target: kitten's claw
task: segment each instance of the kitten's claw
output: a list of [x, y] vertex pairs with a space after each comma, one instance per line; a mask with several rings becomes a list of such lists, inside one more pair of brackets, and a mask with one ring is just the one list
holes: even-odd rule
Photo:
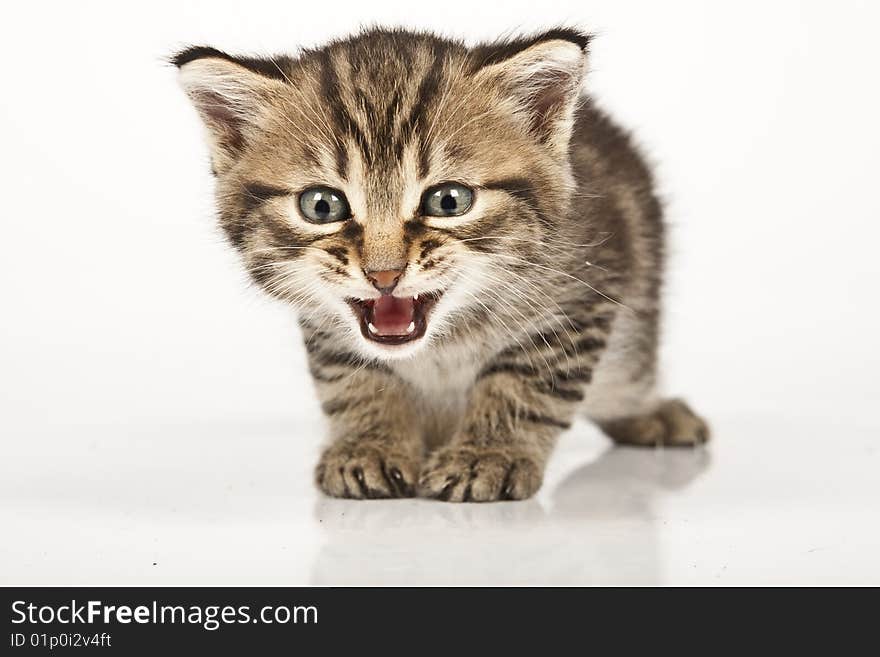
[[329, 496], [362, 499], [397, 498], [415, 496], [415, 484], [418, 465], [413, 459], [394, 451], [386, 451], [382, 446], [370, 445], [345, 445], [333, 445], [325, 451], [315, 471], [315, 477], [318, 487]]
[[498, 448], [480, 448], [459, 446], [441, 449], [430, 457], [422, 471], [419, 482], [419, 494], [424, 497], [453, 502], [484, 502], [502, 500], [519, 500], [529, 498], [540, 488], [543, 471], [537, 460], [523, 452]]

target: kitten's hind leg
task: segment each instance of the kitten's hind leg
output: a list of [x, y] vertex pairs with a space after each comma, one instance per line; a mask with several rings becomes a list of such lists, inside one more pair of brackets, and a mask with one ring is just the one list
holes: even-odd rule
[[606, 352], [596, 370], [582, 410], [611, 438], [619, 444], [638, 446], [693, 446], [708, 442], [710, 431], [708, 425], [681, 400], [659, 398], [656, 394], [656, 362], [657, 347], [656, 320], [649, 314], [642, 315], [624, 314], [617, 318], [614, 331]]
[[699, 445], [708, 441], [710, 434], [708, 424], [691, 410], [681, 399], [663, 400], [651, 411], [645, 413], [597, 422], [602, 430], [617, 443], [627, 445], [653, 447], [660, 446], [687, 447]]

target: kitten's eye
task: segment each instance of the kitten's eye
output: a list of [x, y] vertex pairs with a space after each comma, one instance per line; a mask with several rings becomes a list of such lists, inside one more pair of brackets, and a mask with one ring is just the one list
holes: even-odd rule
[[331, 188], [323, 187], [314, 187], [301, 192], [299, 199], [299, 203], [302, 214], [311, 223], [322, 224], [347, 220], [352, 216], [347, 200], [342, 192]]
[[422, 200], [422, 213], [426, 216], [437, 216], [442, 217], [463, 215], [471, 208], [473, 200], [473, 191], [459, 183], [444, 183], [430, 188], [425, 193]]

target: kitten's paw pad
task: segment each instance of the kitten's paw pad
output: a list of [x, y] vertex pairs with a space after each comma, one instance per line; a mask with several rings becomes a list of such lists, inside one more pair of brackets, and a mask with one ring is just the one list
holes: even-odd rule
[[419, 494], [424, 497], [453, 502], [487, 502], [501, 500], [522, 500], [530, 497], [539, 489], [542, 482], [543, 469], [535, 459], [525, 453], [482, 448], [462, 447], [451, 447], [440, 450], [430, 457], [422, 471], [419, 482]]
[[698, 416], [681, 400], [669, 400], [663, 402], [654, 412], [643, 416], [629, 417], [602, 423], [602, 428], [608, 436], [620, 444], [640, 446], [695, 446], [708, 442], [710, 435], [708, 424]]
[[316, 482], [319, 488], [329, 496], [360, 499], [415, 497], [415, 483], [417, 479], [418, 465], [416, 461], [398, 452], [388, 451], [375, 446], [365, 445], [355, 446], [346, 445], [329, 447], [323, 454], [315, 472]]

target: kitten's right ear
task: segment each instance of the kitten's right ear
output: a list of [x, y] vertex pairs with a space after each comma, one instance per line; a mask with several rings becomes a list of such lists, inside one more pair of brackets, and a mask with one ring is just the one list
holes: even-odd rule
[[[206, 127], [215, 160], [215, 164], [240, 152], [250, 132], [262, 123], [268, 111], [271, 99], [283, 86], [283, 82], [253, 69], [254, 60], [239, 60], [216, 49], [205, 47], [195, 47], [182, 51], [173, 57], [171, 62], [179, 68], [179, 83], [196, 108]], [[259, 64], [268, 64], [270, 60]]]

